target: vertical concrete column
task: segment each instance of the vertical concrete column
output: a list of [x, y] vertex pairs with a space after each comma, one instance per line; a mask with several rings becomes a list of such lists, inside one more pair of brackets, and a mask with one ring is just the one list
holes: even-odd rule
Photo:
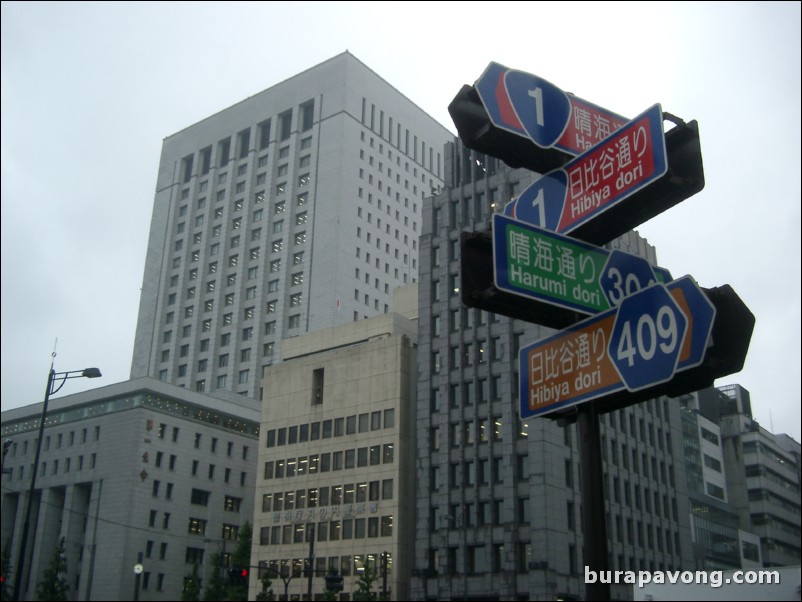
[[32, 548], [30, 560], [28, 564], [30, 568], [30, 578], [28, 584], [28, 598], [32, 597], [35, 591], [36, 585], [41, 579], [52, 558], [59, 541], [63, 516], [65, 492], [64, 488], [43, 488], [40, 493], [38, 506], [34, 500], [35, 517], [30, 524], [35, 525], [35, 530], [29, 544]]
[[81, 560], [88, 550], [85, 545], [86, 527], [88, 523], [88, 508], [91, 485], [83, 484], [74, 484], [67, 487], [64, 505], [65, 510], [61, 533], [65, 538], [65, 549], [67, 564], [67, 581], [70, 586], [70, 591], [74, 592], [78, 590], [81, 584]]

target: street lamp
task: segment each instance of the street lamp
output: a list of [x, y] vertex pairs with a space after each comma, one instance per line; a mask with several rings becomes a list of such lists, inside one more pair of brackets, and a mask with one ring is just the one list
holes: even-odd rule
[[39, 431], [25, 515], [22, 531], [15, 577], [13, 600], [19, 600], [22, 589], [23, 568], [34, 493], [48, 405], [50, 396], [58, 392], [63, 386], [67, 379], [84, 377], [89, 378], [96, 378], [102, 376], [99, 368], [87, 368], [83, 370], [71, 371], [56, 373], [53, 367], [55, 355], [53, 351], [50, 371], [49, 372], [39, 427]]

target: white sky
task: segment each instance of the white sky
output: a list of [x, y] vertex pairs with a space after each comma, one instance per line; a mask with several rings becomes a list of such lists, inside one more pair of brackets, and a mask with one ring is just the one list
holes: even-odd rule
[[463, 84], [473, 84], [491, 60], [537, 75], [569, 92], [631, 118], [658, 101], [666, 112], [699, 122], [706, 179], [704, 191], [637, 228], [657, 250], [659, 263], [677, 277], [690, 273], [704, 288], [730, 284], [758, 318], [744, 370], [715, 384], [739, 383], [751, 392], [755, 417], [767, 428], [800, 438], [800, 2], [494, 2], [245, 2], [2, 2], [2, 410], [42, 401], [54, 343], [58, 339], [56, 371], [100, 367], [102, 380], [75, 379], [59, 395], [128, 380], [154, 190], [163, 138], [347, 49], [454, 133], [447, 106]]

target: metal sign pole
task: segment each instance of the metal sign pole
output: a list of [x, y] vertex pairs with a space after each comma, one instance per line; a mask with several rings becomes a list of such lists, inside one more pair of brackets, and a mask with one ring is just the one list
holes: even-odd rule
[[[583, 404], [578, 407], [577, 426], [578, 424], [581, 471], [581, 493], [583, 522], [584, 558], [588, 568], [600, 577], [603, 571], [608, 571], [608, 558], [606, 524], [602, 457], [599, 418], [594, 404]], [[599, 601], [610, 600], [610, 585], [603, 583], [599, 577], [594, 583], [586, 583], [586, 601]]]

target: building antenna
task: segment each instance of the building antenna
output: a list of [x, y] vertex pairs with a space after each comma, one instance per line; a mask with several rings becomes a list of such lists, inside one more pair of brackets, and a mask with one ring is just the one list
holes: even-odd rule
[[770, 425], [771, 431], [773, 435], [775, 433], [773, 425], [773, 420], [772, 416], [771, 409], [769, 409]]

